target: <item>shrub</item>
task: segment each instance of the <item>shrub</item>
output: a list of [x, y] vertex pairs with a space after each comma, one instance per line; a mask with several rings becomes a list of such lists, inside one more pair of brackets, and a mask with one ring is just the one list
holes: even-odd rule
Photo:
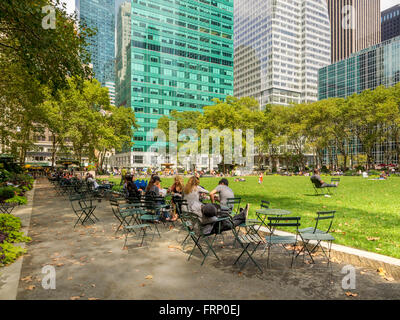
[[8, 181], [12, 179], [12, 174], [8, 171], [4, 169], [0, 169], [0, 182], [4, 182]]
[[342, 175], [347, 176], [352, 176], [357, 175], [357, 172], [354, 170], [348, 170]]
[[0, 265], [5, 265], [9, 264], [13, 262], [20, 256], [26, 252], [26, 250], [18, 246], [15, 246], [11, 243], [25, 242], [30, 241], [31, 238], [24, 236], [22, 232], [19, 231], [21, 227], [21, 223], [20, 219], [11, 215], [7, 214], [0, 214]]
[[20, 205], [24, 205], [27, 204], [27, 198], [23, 196], [15, 196], [5, 201], [7, 203], [15, 203]]
[[18, 189], [14, 187], [10, 186], [6, 186], [8, 187], [4, 187], [0, 188], [0, 200], [6, 200], [11, 198], [15, 196], [17, 191], [18, 194]]
[[368, 173], [369, 176], [375, 175], [376, 176], [380, 176], [381, 172], [376, 170], [369, 170]]
[[329, 174], [330, 172], [330, 170], [324, 165], [323, 167], [322, 165], [321, 172], [322, 173]]
[[14, 216], [9, 214], [0, 214], [0, 231], [3, 235], [7, 233], [7, 236], [5, 240], [6, 241], [10, 243], [14, 243], [30, 241], [31, 239], [28, 237], [24, 236], [22, 232], [18, 231], [21, 229], [21, 222], [20, 218]]
[[20, 256], [25, 253], [26, 253], [26, 249], [23, 248], [18, 246], [14, 246], [14, 245], [5, 241], [5, 242], [1, 243], [0, 246], [0, 265], [7, 265], [13, 262]]
[[113, 191], [119, 192], [123, 190], [123, 186], [118, 185], [114, 185], [112, 188], [112, 192]]

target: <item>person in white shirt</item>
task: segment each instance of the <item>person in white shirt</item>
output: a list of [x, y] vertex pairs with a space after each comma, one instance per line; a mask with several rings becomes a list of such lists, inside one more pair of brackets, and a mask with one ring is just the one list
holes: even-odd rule
[[202, 213], [201, 209], [203, 205], [203, 204], [200, 200], [200, 194], [203, 193], [207, 194], [210, 192], [199, 186], [199, 178], [195, 177], [191, 177], [185, 186], [183, 191], [184, 195], [184, 199], [187, 200], [187, 211], [192, 212], [196, 214], [200, 217], [202, 217]]

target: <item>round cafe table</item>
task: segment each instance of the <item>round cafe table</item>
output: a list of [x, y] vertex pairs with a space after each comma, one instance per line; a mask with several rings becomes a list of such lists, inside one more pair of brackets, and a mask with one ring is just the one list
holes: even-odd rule
[[265, 226], [270, 232], [274, 232], [268, 226], [267, 221], [268, 223], [268, 216], [282, 217], [283, 216], [290, 215], [291, 211], [280, 209], [267, 208], [264, 208], [256, 210], [256, 214], [257, 218], [261, 223], [257, 231], [262, 227], [260, 226]]

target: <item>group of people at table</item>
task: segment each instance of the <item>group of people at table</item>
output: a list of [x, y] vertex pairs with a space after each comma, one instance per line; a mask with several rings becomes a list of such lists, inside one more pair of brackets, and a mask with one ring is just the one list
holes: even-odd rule
[[[234, 192], [229, 186], [228, 180], [224, 178], [221, 179], [216, 187], [210, 192], [200, 185], [200, 180], [199, 176], [191, 176], [185, 185], [182, 176], [176, 175], [174, 178], [174, 183], [167, 189], [162, 188], [161, 183], [161, 178], [157, 175], [152, 176], [145, 190], [138, 189], [134, 181], [133, 176], [129, 174], [125, 176], [124, 190], [128, 198], [139, 198], [142, 196], [149, 196], [164, 197], [168, 195], [172, 196], [171, 201], [172, 207], [170, 211], [170, 215], [165, 219], [168, 221], [176, 221], [178, 217], [175, 203], [177, 199], [182, 199], [186, 200], [187, 204], [183, 210], [196, 214], [200, 219], [203, 225], [212, 225], [216, 220], [217, 215], [222, 211], [229, 212], [233, 209], [232, 205], [228, 203], [228, 198], [234, 198]], [[235, 216], [233, 221], [243, 220], [245, 213], [240, 212], [240, 218]], [[204, 203], [205, 199], [209, 199], [212, 203]], [[246, 210], [249, 210], [247, 205]]]

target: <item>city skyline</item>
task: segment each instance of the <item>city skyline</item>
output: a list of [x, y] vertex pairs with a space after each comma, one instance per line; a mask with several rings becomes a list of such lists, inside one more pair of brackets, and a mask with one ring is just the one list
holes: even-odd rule
[[[381, 11], [383, 11], [397, 4], [400, 4], [400, 0], [381, 0]], [[69, 13], [73, 13], [75, 9], [75, 0], [62, 0], [66, 5], [68, 14]], [[125, 1], [121, 0], [120, 2], [124, 2]], [[117, 2], [119, 0], [115, 1]]]

